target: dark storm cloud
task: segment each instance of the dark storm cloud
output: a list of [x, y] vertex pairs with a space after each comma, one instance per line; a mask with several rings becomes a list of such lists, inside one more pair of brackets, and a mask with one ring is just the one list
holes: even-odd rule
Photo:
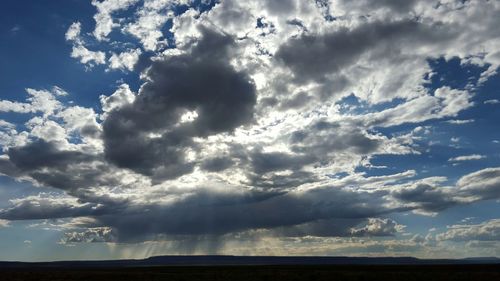
[[311, 102], [312, 98], [311, 96], [304, 92], [302, 92], [298, 94], [289, 99], [284, 100], [280, 105], [280, 109], [285, 109], [283, 110], [290, 109], [298, 109], [303, 107], [310, 102]]
[[[289, 189], [300, 185], [306, 183], [315, 181], [317, 178], [315, 174], [302, 170], [304, 166], [311, 164], [318, 160], [314, 155], [300, 154], [294, 154], [282, 152], [262, 152], [261, 149], [252, 151], [248, 154], [249, 172], [247, 175], [248, 185], [269, 189]], [[277, 174], [275, 172], [286, 171], [286, 175]]]
[[58, 144], [38, 139], [23, 146], [10, 148], [7, 154], [10, 158], [0, 160], [0, 173], [15, 177], [28, 176], [45, 186], [48, 186], [72, 192], [94, 186], [111, 185], [117, 184], [119, 180], [108, 175], [110, 168], [108, 164], [104, 163], [102, 157], [95, 155], [87, 154], [83, 152], [66, 150], [58, 148]]
[[29, 171], [47, 167], [52, 168], [61, 168], [73, 163], [90, 161], [93, 157], [77, 151], [61, 151], [57, 149], [57, 145], [53, 143], [39, 139], [21, 147], [14, 147], [9, 149], [8, 154], [10, 161], [19, 169], [25, 171]]
[[202, 169], [211, 172], [219, 172], [227, 169], [234, 165], [234, 161], [231, 158], [227, 157], [217, 157], [213, 158], [210, 158], [205, 160], [200, 166]]
[[265, 174], [267, 175], [255, 174], [255, 173], [247, 175], [247, 182], [244, 182], [251, 186], [263, 188], [271, 190], [272, 189], [290, 189], [301, 185], [306, 183], [310, 183], [314, 182], [318, 180], [318, 176], [311, 172], [304, 171], [300, 170], [297, 170], [285, 175], [281, 175], [273, 173]]
[[11, 207], [4, 209], [0, 209], [0, 218], [10, 220], [23, 220], [48, 219], [74, 217], [97, 215], [102, 214], [104, 207], [96, 204], [87, 204], [75, 205], [75, 203], [66, 201], [60, 198], [51, 198], [35, 197], [31, 197], [27, 197], [15, 202]]
[[[106, 158], [118, 166], [131, 169], [137, 172], [158, 178], [174, 178], [192, 171], [194, 164], [186, 162], [185, 157], [186, 148], [194, 148], [191, 137], [203, 137], [224, 132], [231, 132], [236, 128], [253, 120], [253, 112], [256, 101], [255, 86], [246, 73], [236, 71], [229, 63], [235, 42], [232, 37], [209, 30], [201, 27], [202, 37], [186, 54], [170, 57], [160, 61], [155, 61], [147, 73], [148, 80], [142, 87], [134, 103], [125, 106], [111, 112], [103, 124]], [[179, 123], [181, 115], [189, 111], [196, 111], [198, 116], [191, 122]], [[159, 134], [153, 138], [149, 134]]]
[[276, 58], [281, 61], [292, 70], [297, 81], [307, 81], [311, 80], [322, 81], [325, 75], [338, 72], [344, 68], [352, 65], [363, 56], [373, 60], [389, 59], [399, 55], [401, 45], [417, 44], [422, 45], [446, 40], [457, 33], [441, 25], [427, 25], [415, 20], [398, 20], [400, 21], [384, 22], [380, 21], [361, 25], [352, 29], [346, 28], [341, 28], [331, 33], [319, 35], [307, 34], [291, 39], [280, 47], [276, 54]]
[[339, 237], [352, 236], [351, 229], [357, 226], [361, 223], [366, 221], [366, 219], [354, 218], [356, 219], [323, 219], [316, 221], [292, 226], [284, 227], [279, 227], [272, 230], [277, 235], [281, 236], [296, 237], [310, 236], [323, 237]]
[[259, 174], [263, 174], [271, 172], [287, 170], [296, 170], [301, 168], [305, 165], [309, 164], [315, 161], [316, 157], [309, 155], [294, 155], [281, 152], [272, 152], [268, 153], [260, 152], [253, 152], [250, 156], [251, 160], [251, 164], [254, 172]]
[[419, 209], [432, 212], [442, 211], [458, 203], [453, 199], [453, 195], [442, 188], [433, 186], [426, 184], [419, 184], [415, 186], [410, 188], [406, 188], [392, 193], [393, 197], [404, 202], [409, 203], [416, 205]]
[[95, 218], [104, 226], [109, 226], [115, 230], [118, 240], [124, 242], [142, 241], [146, 239], [151, 239], [159, 235], [221, 235], [227, 233], [256, 229], [269, 229], [297, 225], [320, 220], [337, 218], [346, 219], [364, 219], [390, 212], [395, 210], [383, 206], [384, 200], [381, 196], [373, 196], [373, 194], [355, 192], [338, 188], [324, 188], [300, 193], [274, 193], [255, 196], [250, 193], [244, 194], [225, 194], [214, 192], [197, 194], [189, 197], [170, 206], [146, 206], [138, 207], [136, 212], [126, 212], [120, 216], [110, 215], [105, 215]]

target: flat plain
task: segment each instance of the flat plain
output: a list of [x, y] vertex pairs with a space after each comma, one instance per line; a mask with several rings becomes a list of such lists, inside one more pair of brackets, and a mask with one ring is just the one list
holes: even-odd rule
[[0, 269], [0, 281], [54, 281], [83, 280], [87, 281], [100, 280], [110, 281], [115, 280], [167, 280], [174, 281], [203, 280], [207, 281], [216, 280], [240, 280], [244, 281], [257, 280], [268, 280], [272, 281], [287, 280], [312, 280], [316, 281], [327, 280], [402, 280], [406, 281], [419, 280], [431, 281], [436, 280], [500, 280], [500, 265], [496, 264], [483, 265], [479, 264], [470, 265], [278, 265], [266, 266], [260, 265], [254, 266], [250, 265], [224, 266], [146, 266], [142, 267], [90, 268], [33, 267], [7, 268]]

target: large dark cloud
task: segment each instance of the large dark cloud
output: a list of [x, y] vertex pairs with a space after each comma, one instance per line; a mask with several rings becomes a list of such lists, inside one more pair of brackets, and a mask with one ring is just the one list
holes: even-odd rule
[[[147, 82], [142, 86], [138, 96], [134, 102], [111, 112], [103, 124], [106, 158], [118, 166], [131, 169], [137, 172], [158, 178], [174, 178], [192, 171], [194, 163], [188, 163], [185, 158], [186, 149], [193, 148], [192, 137], [203, 137], [224, 132], [231, 132], [236, 128], [253, 120], [253, 111], [256, 100], [255, 86], [247, 74], [234, 69], [230, 62], [233, 51], [234, 41], [232, 37], [202, 28], [202, 38], [182, 55], [168, 57], [162, 60], [154, 62], [147, 73]], [[179, 123], [181, 116], [190, 111], [196, 111], [197, 117], [191, 122]]]
[[94, 186], [111, 186], [118, 183], [119, 179], [113, 178], [110, 173], [111, 169], [109, 165], [103, 161], [102, 156], [63, 148], [58, 143], [50, 142], [41, 139], [37, 139], [22, 146], [10, 148], [7, 153], [9, 158], [0, 160], [0, 173], [13, 177], [29, 176], [37, 182], [43, 185], [68, 191], [73, 193], [80, 189], [85, 189]]
[[393, 197], [406, 203], [412, 204], [418, 208], [422, 210], [433, 212], [441, 211], [446, 209], [458, 203], [456, 201], [453, 197], [453, 194], [442, 188], [422, 183], [411, 187], [392, 192]]
[[106, 211], [106, 207], [91, 203], [81, 204], [77, 205], [74, 201], [68, 201], [67, 199], [58, 197], [49, 197], [31, 196], [21, 199], [16, 199], [11, 207], [4, 209], [0, 209], [0, 218], [11, 220], [21, 220], [50, 219], [98, 215]]
[[356, 192], [339, 188], [327, 187], [300, 193], [275, 193], [271, 194], [239, 193], [201, 192], [186, 198], [170, 206], [150, 206], [136, 207], [135, 212], [131, 209], [119, 215], [105, 215], [95, 218], [104, 226], [114, 228], [118, 241], [126, 242], [141, 241], [154, 238], [160, 235], [221, 235], [227, 233], [257, 229], [271, 229], [314, 222], [319, 220], [336, 219], [351, 219], [358, 223], [364, 219], [377, 216], [397, 210], [385, 207], [383, 197], [363, 192]]
[[302, 167], [315, 161], [316, 157], [313, 155], [294, 155], [281, 152], [272, 152], [266, 153], [258, 151], [251, 153], [251, 164], [254, 172], [259, 174], [263, 174], [271, 172], [287, 170], [296, 170], [302, 168]]
[[21, 170], [25, 171], [28, 170], [30, 171], [45, 167], [54, 168], [60, 168], [76, 162], [86, 162], [92, 160], [93, 157], [78, 151], [60, 151], [55, 143], [45, 141], [41, 139], [38, 139], [24, 146], [10, 148], [8, 152], [9, 158], [14, 165]]
[[487, 168], [469, 174], [464, 176], [458, 180], [456, 185], [452, 187], [446, 187], [425, 183], [420, 183], [405, 187], [391, 192], [391, 196], [397, 200], [410, 205], [412, 208], [430, 212], [438, 212], [460, 204], [465, 204], [485, 200], [496, 199], [500, 198], [500, 194], [499, 190], [500, 184], [500, 168]]
[[340, 72], [343, 68], [352, 66], [363, 56], [372, 60], [390, 59], [399, 56], [401, 46], [407, 46], [411, 44], [417, 44], [422, 45], [445, 41], [457, 33], [446, 27], [438, 24], [428, 25], [412, 19], [394, 21], [378, 21], [360, 25], [354, 28], [340, 28], [333, 32], [324, 34], [306, 34], [290, 39], [280, 47], [276, 54], [276, 58], [281, 61], [292, 70], [297, 81], [307, 81], [311, 80], [320, 81], [324, 80], [325, 75]]

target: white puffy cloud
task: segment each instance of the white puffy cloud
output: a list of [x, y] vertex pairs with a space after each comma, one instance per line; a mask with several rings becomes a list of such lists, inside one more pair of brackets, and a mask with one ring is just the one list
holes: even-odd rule
[[112, 69], [116, 69], [132, 71], [134, 67], [138, 61], [141, 54], [142, 53], [140, 49], [136, 49], [134, 50], [129, 50], [118, 54], [114, 53], [113, 53], [109, 59], [109, 68]]
[[92, 51], [87, 48], [84, 41], [81, 36], [81, 22], [76, 22], [71, 24], [67, 31], [65, 35], [66, 40], [73, 43], [71, 55], [72, 58], [78, 59], [81, 63], [91, 67], [95, 65], [104, 64], [106, 59], [106, 54], [101, 51]]
[[81, 23], [79, 22], [75, 22], [71, 24], [67, 31], [65, 35], [66, 40], [69, 41], [73, 41], [77, 42], [80, 41], [81, 25]]
[[123, 31], [134, 36], [140, 40], [143, 46], [146, 51], [155, 51], [161, 43], [165, 47], [167, 42], [159, 40], [164, 36], [161, 29], [168, 19], [173, 18], [173, 12], [168, 10], [173, 5], [173, 1], [146, 0], [143, 7], [137, 11], [138, 17], [136, 21], [128, 24], [123, 28]]
[[82, 64], [86, 64], [91, 67], [95, 65], [105, 64], [106, 60], [106, 55], [104, 52], [100, 51], [92, 51], [86, 48], [85, 46], [77, 44], [78, 45], [74, 45], [71, 53], [71, 57], [74, 58], [79, 59], [79, 60]]
[[132, 103], [135, 99], [135, 94], [130, 90], [129, 85], [125, 84], [121, 84], [115, 92], [109, 96], [101, 95], [100, 98], [101, 105], [104, 112], [107, 113], [114, 109], [122, 107], [124, 105]]
[[97, 12], [94, 16], [94, 18], [96, 25], [93, 33], [96, 39], [100, 41], [105, 39], [113, 29], [120, 25], [114, 21], [112, 14], [116, 12], [121, 10], [125, 10], [140, 1], [138, 0], [105, 0], [101, 1], [97, 0], [92, 0], [92, 4], [97, 8]]
[[404, 226], [399, 224], [393, 220], [389, 219], [370, 218], [365, 226], [361, 228], [353, 228], [351, 231], [352, 235], [357, 236], [387, 236], [394, 235], [398, 232], [401, 232]]
[[58, 87], [54, 87], [50, 90], [38, 90], [27, 88], [26, 91], [29, 96], [26, 100], [28, 102], [16, 102], [5, 100], [0, 100], [0, 112], [34, 113], [39, 112], [43, 113], [44, 117], [53, 114], [55, 111], [60, 109], [62, 105], [57, 99], [58, 96], [64, 96], [68, 94], [65, 91]]

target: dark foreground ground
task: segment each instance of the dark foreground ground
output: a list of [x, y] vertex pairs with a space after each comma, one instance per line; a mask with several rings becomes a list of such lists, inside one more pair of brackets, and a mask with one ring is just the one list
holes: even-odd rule
[[291, 266], [285, 265], [261, 266], [168, 266], [113, 268], [35, 268], [6, 268], [0, 269], [0, 280], [5, 281], [18, 280], [28, 281], [32, 280], [41, 281], [49, 280], [53, 281], [82, 280], [88, 281], [101, 280], [167, 280], [171, 281], [182, 280], [202, 280], [206, 281], [217, 280], [231, 281], [246, 280], [269, 280], [273, 281], [286, 280], [309, 280], [313, 281], [330, 280], [400, 280], [404, 281], [419, 280], [429, 281], [434, 280], [500, 280], [500, 265], [496, 264], [484, 265], [474, 264], [476, 265], [295, 265]]

